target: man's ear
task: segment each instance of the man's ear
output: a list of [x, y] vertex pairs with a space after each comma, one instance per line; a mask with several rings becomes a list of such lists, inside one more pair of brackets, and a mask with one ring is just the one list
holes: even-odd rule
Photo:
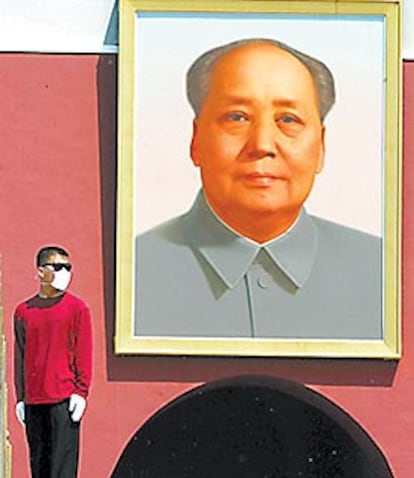
[[199, 155], [197, 141], [197, 128], [198, 130], [197, 118], [194, 118], [192, 125], [193, 125], [193, 129], [191, 142], [190, 147], [190, 155], [192, 159], [193, 164], [197, 167], [201, 166], [200, 165], [199, 159]]
[[316, 170], [316, 173], [320, 173], [322, 170], [324, 166], [325, 154], [325, 132], [326, 130], [324, 125], [322, 125], [321, 132], [321, 147]]
[[38, 267], [37, 270], [37, 276], [39, 279], [43, 279], [45, 275], [42, 267]]

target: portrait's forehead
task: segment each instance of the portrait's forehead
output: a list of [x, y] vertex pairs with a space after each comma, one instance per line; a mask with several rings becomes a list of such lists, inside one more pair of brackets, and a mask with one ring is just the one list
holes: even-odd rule
[[273, 45], [264, 43], [255, 43], [240, 46], [228, 52], [219, 59], [213, 69], [211, 74], [208, 93], [206, 99], [222, 98], [226, 95], [236, 95], [258, 97], [265, 94], [267, 98], [274, 96], [278, 98], [287, 97], [307, 103], [311, 102], [318, 110], [317, 92], [314, 80], [308, 68], [297, 58], [285, 50]]
[[238, 46], [224, 54], [216, 63], [213, 68], [213, 75], [215, 71], [226, 70], [227, 67], [231, 67], [248, 65], [252, 67], [267, 66], [268, 68], [287, 67], [294, 69], [303, 74], [311, 77], [309, 70], [299, 59], [286, 50], [275, 45], [263, 41], [246, 44]]

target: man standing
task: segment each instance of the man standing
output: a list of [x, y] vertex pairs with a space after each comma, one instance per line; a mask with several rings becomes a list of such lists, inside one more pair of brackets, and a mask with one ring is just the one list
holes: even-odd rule
[[84, 413], [91, 380], [92, 348], [92, 333], [91, 318], [88, 306], [83, 300], [67, 292], [72, 276], [72, 266], [67, 252], [60, 247], [50, 246], [42, 248], [38, 253], [36, 260], [37, 270], [40, 286], [38, 294], [19, 304], [14, 313], [15, 345], [15, 387], [17, 400], [16, 413], [19, 420], [25, 425], [30, 454], [30, 465], [33, 478], [75, 478], [77, 474], [79, 450], [79, 433], [80, 421]]

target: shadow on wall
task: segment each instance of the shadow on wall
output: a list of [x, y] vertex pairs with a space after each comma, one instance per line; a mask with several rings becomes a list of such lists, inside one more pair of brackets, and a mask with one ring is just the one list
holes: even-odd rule
[[204, 382], [235, 374], [241, 369], [247, 374], [265, 374], [293, 379], [298, 382], [319, 385], [340, 384], [363, 386], [391, 386], [397, 367], [397, 362], [377, 360], [339, 359], [339, 360], [268, 358], [215, 358], [119, 356], [115, 356], [113, 344], [115, 317], [115, 301], [116, 201], [117, 148], [117, 55], [102, 55], [99, 60], [97, 72], [100, 143], [100, 165], [103, 256], [104, 274], [106, 345], [108, 379], [114, 381], [139, 381]]
[[194, 477], [201, 478], [221, 477], [254, 478], [300, 477], [307, 478], [391, 478], [392, 474], [382, 453], [363, 429], [346, 414], [331, 402], [307, 388], [289, 381], [265, 377], [244, 376], [210, 383], [188, 392], [164, 407], [145, 423], [132, 438], [123, 452], [111, 478], [143, 477], [148, 478]]

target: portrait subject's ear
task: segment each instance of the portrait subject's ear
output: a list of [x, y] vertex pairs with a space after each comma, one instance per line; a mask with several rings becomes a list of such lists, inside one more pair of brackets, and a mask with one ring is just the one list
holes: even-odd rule
[[192, 160], [193, 164], [197, 167], [200, 167], [199, 154], [197, 142], [197, 130], [198, 126], [197, 123], [197, 119], [196, 117], [193, 121], [193, 130], [190, 148], [190, 153]]
[[325, 156], [325, 132], [326, 130], [324, 125], [322, 125], [321, 130], [321, 143], [320, 154], [317, 165], [316, 172], [317, 174], [321, 172], [324, 166]]

